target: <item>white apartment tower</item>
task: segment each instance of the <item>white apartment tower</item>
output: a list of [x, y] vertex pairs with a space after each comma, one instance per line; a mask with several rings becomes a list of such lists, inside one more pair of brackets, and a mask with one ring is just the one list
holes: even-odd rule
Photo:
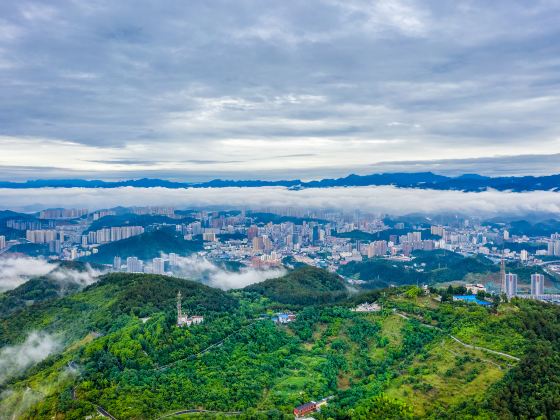
[[517, 274], [509, 273], [505, 275], [505, 292], [508, 297], [513, 297], [517, 295], [517, 290], [518, 278]]
[[164, 264], [165, 262], [163, 258], [154, 258], [153, 261], [152, 266], [152, 270], [153, 274], [163, 274], [165, 273]]
[[535, 296], [544, 295], [544, 276], [545, 275], [536, 273], [531, 275], [531, 295]]

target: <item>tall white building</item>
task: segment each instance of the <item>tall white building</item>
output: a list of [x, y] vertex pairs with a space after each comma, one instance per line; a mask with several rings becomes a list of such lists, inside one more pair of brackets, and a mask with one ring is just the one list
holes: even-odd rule
[[121, 266], [122, 264], [122, 260], [120, 256], [115, 256], [114, 258], [113, 265], [113, 269], [119, 271], [120, 271]]
[[26, 230], [26, 238], [29, 242], [36, 243], [47, 243], [56, 240], [57, 234], [56, 230]]
[[175, 267], [178, 265], [178, 255], [175, 253], [170, 253], [169, 256], [169, 260], [170, 266]]
[[544, 295], [544, 281], [545, 279], [543, 274], [540, 274], [536, 273], [531, 275], [531, 295]]
[[94, 231], [89, 232], [87, 237], [88, 243], [94, 243], [101, 244], [120, 240], [129, 238], [144, 233], [144, 228], [141, 226], [122, 226], [120, 227], [104, 228]]
[[127, 272], [130, 273], [139, 273], [143, 272], [143, 262], [136, 257], [128, 257], [126, 262], [127, 266]]
[[517, 295], [517, 290], [518, 278], [517, 274], [509, 273], [505, 275], [505, 292], [508, 297], [513, 297]]
[[6, 247], [6, 241], [5, 236], [1, 235], [0, 238], [0, 249], [2, 249]]
[[154, 258], [153, 261], [152, 266], [152, 270], [154, 274], [164, 274], [165, 272], [164, 264], [165, 262], [163, 258]]

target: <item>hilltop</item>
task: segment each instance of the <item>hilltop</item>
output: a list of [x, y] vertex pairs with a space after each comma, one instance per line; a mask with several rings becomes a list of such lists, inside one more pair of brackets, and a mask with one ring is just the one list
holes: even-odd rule
[[35, 297], [42, 291], [45, 293], [38, 304], [31, 306], [22, 306], [9, 315], [3, 311], [0, 315], [2, 322], [0, 326], [0, 343], [8, 343], [39, 326], [48, 333], [64, 332], [66, 340], [71, 340], [92, 330], [103, 332], [110, 330], [120, 317], [145, 317], [161, 311], [171, 312], [175, 309], [177, 292], [181, 290], [185, 311], [196, 310], [205, 314], [231, 310], [237, 306], [236, 299], [220, 290], [206, 286], [198, 282], [172, 277], [144, 274], [110, 273], [100, 277], [97, 282], [80, 290], [76, 286], [67, 295], [59, 294], [52, 281], [48, 282], [43, 278], [32, 279], [16, 289], [1, 295], [2, 299], [16, 296], [29, 297], [26, 292], [31, 290]]
[[327, 272], [321, 269], [309, 266], [306, 266], [296, 269], [281, 278], [269, 279], [263, 282], [247, 286], [244, 290], [258, 293], [275, 301], [288, 304], [296, 304], [301, 305], [310, 304], [329, 303], [338, 301], [347, 297], [348, 293], [347, 288], [342, 278], [335, 274]]
[[[412, 261], [399, 261], [376, 257], [359, 261], [353, 261], [340, 267], [339, 273], [345, 277], [364, 281], [363, 287], [369, 289], [381, 288], [396, 285], [425, 284], [429, 285], [457, 281], [495, 281], [499, 267], [486, 257], [481, 255], [465, 256], [454, 252], [443, 250], [433, 251], [414, 251]], [[556, 284], [558, 280], [540, 267], [526, 267], [511, 261], [506, 267], [507, 271], [518, 275], [520, 283], [526, 284], [530, 283], [530, 275], [534, 273], [542, 273], [547, 281]]]
[[97, 220], [93, 221], [86, 231], [84, 233], [98, 230], [104, 228], [109, 228], [119, 226], [139, 226], [146, 227], [155, 224], [170, 224], [172, 225], [184, 223], [189, 223], [196, 220], [190, 217], [186, 217], [178, 219], [160, 215], [142, 215], [127, 213], [114, 215], [102, 217]]
[[79, 291], [96, 279], [93, 276], [99, 272], [94, 271], [104, 268], [95, 264], [86, 263], [75, 261], [65, 261], [60, 263], [49, 273], [45, 275], [31, 278], [26, 282], [13, 289], [0, 294], [0, 319], [8, 316], [12, 313], [26, 306], [33, 305], [49, 300], [56, 299]]
[[135, 256], [143, 260], [148, 260], [159, 256], [163, 253], [172, 253], [188, 254], [202, 250], [202, 240], [187, 241], [183, 239], [182, 235], [171, 229], [162, 228], [125, 239], [101, 245], [97, 249], [97, 253], [91, 255], [83, 258], [83, 260], [102, 264], [112, 264], [114, 256], [119, 256], [124, 259], [130, 256]]

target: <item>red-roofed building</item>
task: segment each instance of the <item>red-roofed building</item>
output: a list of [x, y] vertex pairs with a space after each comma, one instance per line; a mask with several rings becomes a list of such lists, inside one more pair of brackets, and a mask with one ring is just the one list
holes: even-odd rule
[[299, 406], [294, 409], [294, 416], [299, 417], [315, 411], [316, 411], [317, 406], [316, 402], [312, 401]]

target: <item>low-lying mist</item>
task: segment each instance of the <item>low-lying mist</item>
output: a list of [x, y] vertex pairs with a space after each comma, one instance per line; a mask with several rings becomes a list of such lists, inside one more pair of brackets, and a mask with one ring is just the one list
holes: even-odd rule
[[282, 268], [256, 269], [247, 267], [243, 267], [238, 271], [231, 271], [218, 266], [206, 258], [192, 256], [190, 257], [178, 257], [178, 267], [175, 268], [174, 272], [176, 276], [196, 280], [213, 287], [219, 288], [225, 290], [240, 288], [272, 278], [280, 277], [286, 274], [286, 270]]
[[7, 380], [22, 373], [26, 369], [39, 362], [61, 349], [62, 345], [61, 341], [52, 335], [42, 332], [31, 332], [22, 344], [4, 347], [0, 349], [0, 385], [4, 384]]
[[22, 257], [9, 257], [5, 258], [0, 258], [0, 292], [4, 292], [15, 288], [32, 278], [44, 276], [59, 283], [63, 289], [65, 285], [73, 284], [77, 284], [84, 287], [95, 282], [102, 272], [94, 269], [89, 265], [85, 265], [85, 271], [80, 271], [67, 268], [62, 266], [57, 262], [48, 261], [44, 258]]
[[299, 208], [324, 208], [346, 210], [358, 209], [375, 214], [388, 214], [398, 216], [414, 213], [433, 214], [452, 213], [485, 217], [500, 215], [523, 215], [534, 212], [551, 213], [560, 213], [560, 193], [550, 191], [516, 192], [490, 190], [478, 193], [442, 190], [428, 190], [387, 186], [369, 187], [342, 187], [292, 190], [282, 187], [270, 187], [248, 188], [231, 187], [227, 188], [171, 189], [161, 187], [149, 188], [124, 187], [111, 189], [65, 188], [31, 189], [0, 189], [0, 201], [4, 207], [16, 210], [37, 210], [42, 208], [63, 206], [70, 207], [87, 207], [92, 210], [100, 207], [162, 205], [186, 208], [200, 207], [247, 208], [294, 207]]

